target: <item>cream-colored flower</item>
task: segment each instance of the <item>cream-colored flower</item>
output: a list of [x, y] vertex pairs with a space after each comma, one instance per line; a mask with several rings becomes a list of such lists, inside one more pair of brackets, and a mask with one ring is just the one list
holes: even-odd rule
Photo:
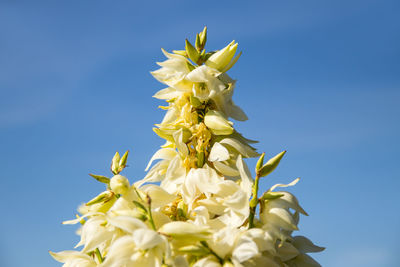
[[187, 40], [185, 49], [170, 53], [162, 50], [167, 59], [157, 64], [162, 67], [152, 73], [155, 78], [168, 87], [157, 92], [153, 97], [167, 101], [167, 106], [160, 106], [166, 113], [162, 121], [152, 130], [167, 142], [154, 154], [146, 168], [147, 176], [131, 185], [127, 178], [119, 174], [127, 165], [127, 152], [121, 158], [118, 152], [114, 155], [111, 168], [112, 178], [100, 175], [90, 175], [105, 186], [106, 190], [78, 208], [80, 215], [64, 224], [82, 224], [77, 233], [81, 238], [76, 247], [82, 247], [81, 251], [49, 252], [54, 258], [65, 266], [102, 267], [166, 267], [195, 267], [320, 266], [307, 254], [324, 250], [302, 236], [292, 236], [298, 225], [300, 214], [307, 215], [294, 195], [286, 191], [274, 191], [280, 187], [288, 187], [296, 184], [298, 179], [288, 184], [275, 184], [260, 197], [258, 193], [259, 180], [274, 169], [263, 166], [263, 155], [257, 164], [254, 180], [244, 159], [259, 156], [252, 144], [257, 142], [245, 138], [236, 131], [230, 118], [241, 121], [247, 120], [245, 113], [233, 102], [232, 98], [236, 82], [225, 73], [236, 63], [240, 55], [235, 56], [238, 44], [233, 41], [224, 48], [215, 52], [205, 52], [206, 28], [197, 36], [195, 46]]
[[116, 175], [112, 177], [110, 181], [110, 186], [111, 190], [117, 194], [125, 194], [128, 190], [130, 186], [129, 181], [127, 178], [121, 175]]
[[232, 64], [232, 60], [236, 52], [238, 44], [233, 41], [224, 48], [218, 51], [208, 58], [208, 59], [205, 64], [213, 68], [220, 70], [221, 72], [225, 72], [230, 69], [237, 60], [238, 58], [234, 60]]
[[134, 266], [145, 267], [152, 266], [157, 267], [161, 267], [163, 262], [163, 257], [165, 256], [169, 257], [167, 239], [152, 230], [140, 228], [132, 232], [132, 235], [126, 235], [118, 239], [111, 245], [105, 261], [101, 266], [106, 267]]
[[207, 100], [212, 98], [223, 91], [228, 86], [217, 77], [222, 73], [217, 70], [204, 65], [198, 67], [186, 75], [186, 79], [193, 83], [192, 91], [195, 97], [196, 97], [203, 101]]
[[162, 49], [162, 51], [168, 59], [166, 61], [158, 63], [162, 68], [152, 72], [151, 73], [157, 80], [167, 85], [176, 89], [184, 91], [191, 90], [193, 85], [190, 81], [185, 80], [186, 75], [190, 72], [189, 63], [187, 59], [183, 56], [169, 53]]
[[233, 126], [233, 123], [228, 120], [219, 112], [214, 110], [209, 110], [211, 111], [208, 111], [204, 118], [204, 122], [208, 128], [210, 128], [213, 134], [218, 135], [228, 135], [232, 134], [234, 130], [232, 126]]
[[81, 252], [75, 251], [64, 251], [56, 253], [50, 251], [50, 255], [56, 260], [62, 263], [64, 263], [63, 267], [94, 267], [98, 266], [94, 259], [90, 257], [86, 254]]
[[211, 233], [209, 227], [196, 225], [188, 222], [174, 221], [176, 222], [171, 222], [163, 225], [158, 231], [161, 233], [181, 241], [194, 242], [192, 241], [204, 240], [208, 239]]

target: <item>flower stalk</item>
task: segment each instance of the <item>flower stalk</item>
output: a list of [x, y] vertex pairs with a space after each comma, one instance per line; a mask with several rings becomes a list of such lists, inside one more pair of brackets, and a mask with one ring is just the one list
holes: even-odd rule
[[256, 212], [256, 209], [259, 202], [258, 195], [258, 190], [260, 177], [259, 173], [257, 173], [255, 179], [252, 190], [252, 197], [249, 204], [249, 210], [248, 227], [249, 229], [254, 228], [254, 220]]

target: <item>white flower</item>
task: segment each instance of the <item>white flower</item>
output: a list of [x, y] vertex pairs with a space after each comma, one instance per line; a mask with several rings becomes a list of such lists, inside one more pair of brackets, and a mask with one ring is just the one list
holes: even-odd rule
[[323, 251], [304, 236], [291, 236], [297, 228], [300, 214], [307, 215], [294, 195], [285, 191], [273, 191], [277, 188], [296, 185], [298, 178], [289, 184], [275, 184], [260, 197], [257, 191], [260, 177], [266, 176], [267, 172], [260, 172], [264, 157], [257, 164], [255, 181], [243, 159], [259, 156], [252, 144], [257, 142], [245, 138], [235, 130], [229, 118], [241, 121], [247, 120], [245, 113], [233, 102], [232, 98], [236, 82], [225, 73], [236, 63], [240, 55], [235, 56], [238, 45], [234, 41], [218, 52], [205, 52], [204, 47], [207, 35], [206, 28], [198, 35], [194, 47], [187, 40], [185, 50], [176, 51], [172, 54], [162, 50], [167, 59], [159, 64], [161, 68], [153, 72], [153, 76], [168, 87], [157, 92], [153, 97], [167, 101], [168, 105], [159, 107], [167, 111], [161, 123], [155, 125], [154, 132], [167, 141], [151, 158], [146, 170], [148, 175], [131, 186], [127, 178], [119, 174], [126, 167], [128, 152], [121, 158], [118, 152], [113, 157], [111, 170], [114, 175], [111, 179], [101, 175], [91, 175], [98, 181], [104, 184], [105, 190], [78, 209], [81, 216], [64, 224], [83, 224], [76, 233], [81, 236], [77, 247], [82, 246], [81, 251], [49, 252], [52, 256], [66, 267], [145, 267], [149, 266], [158, 267], [255, 267], [262, 266], [279, 267], [320, 266], [307, 253]]
[[156, 79], [165, 84], [176, 89], [183, 91], [192, 89], [192, 83], [185, 80], [185, 76], [190, 72], [188, 65], [188, 60], [183, 56], [169, 53], [162, 49], [162, 51], [168, 59], [165, 61], [157, 64], [163, 67], [151, 73]]
[[97, 266], [96, 262], [90, 257], [86, 254], [81, 252], [75, 251], [64, 251], [56, 253], [50, 251], [51, 256], [56, 260], [62, 263], [64, 263], [63, 267], [78, 267], [76, 266], [83, 267], [93, 267]]
[[112, 177], [110, 181], [110, 186], [111, 190], [117, 194], [124, 194], [129, 188], [130, 187], [129, 180], [125, 177], [121, 175], [116, 175]]
[[81, 234], [81, 241], [75, 246], [78, 247], [84, 245], [82, 252], [85, 253], [92, 251], [101, 246], [106, 242], [108, 242], [113, 237], [114, 233], [110, 231], [104, 224], [106, 221], [104, 216], [95, 216], [86, 221], [82, 227]]
[[169, 257], [168, 253], [167, 242], [165, 238], [154, 231], [147, 229], [140, 228], [133, 231], [131, 235], [126, 235], [118, 239], [111, 245], [105, 261], [101, 266], [107, 267], [134, 266], [145, 267], [149, 266], [160, 267], [162, 266], [163, 257], [165, 256]]
[[223, 91], [228, 86], [217, 78], [222, 73], [217, 70], [204, 65], [198, 67], [189, 73], [186, 77], [187, 80], [193, 83], [192, 91], [195, 97], [196, 97], [203, 101], [207, 100], [213, 97]]
[[204, 240], [208, 239], [211, 233], [208, 226], [200, 226], [189, 222], [175, 221], [163, 225], [158, 231], [163, 234], [171, 237], [177, 240], [181, 241], [185, 241], [191, 243], [200, 240]]
[[214, 110], [209, 110], [211, 111], [208, 111], [204, 118], [204, 122], [208, 128], [210, 128], [212, 132], [216, 135], [228, 135], [232, 134], [234, 130], [232, 126], [234, 124], [228, 120], [219, 112]]
[[191, 169], [185, 178], [185, 180], [181, 191], [183, 200], [191, 206], [196, 198], [203, 194], [207, 194], [208, 195], [212, 193], [216, 193], [217, 189], [216, 187], [217, 183], [222, 182], [222, 178], [218, 176], [216, 172], [206, 164], [203, 168]]
[[235, 81], [230, 78], [227, 74], [223, 73], [218, 76], [218, 77], [221, 82], [228, 85], [226, 89], [217, 94], [212, 98], [217, 107], [217, 109], [227, 116], [239, 121], [244, 121], [248, 119], [248, 118], [242, 109], [233, 102], [232, 98], [234, 91], [235, 85]]
[[[238, 44], [233, 41], [232, 42], [222, 49], [213, 54], [205, 63], [206, 65], [219, 70], [222, 72], [226, 72], [231, 66], [231, 62], [236, 52]], [[235, 62], [233, 62], [232, 66], [238, 60], [236, 59], [235, 58]]]
[[194, 267], [221, 267], [221, 265], [218, 260], [218, 259], [211, 255], [210, 256], [203, 258], [197, 261], [193, 266]]

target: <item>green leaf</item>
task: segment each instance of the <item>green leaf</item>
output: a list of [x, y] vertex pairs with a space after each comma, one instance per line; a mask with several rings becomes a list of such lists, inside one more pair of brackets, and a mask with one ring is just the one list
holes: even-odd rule
[[196, 97], [192, 95], [190, 97], [190, 102], [192, 106], [196, 108], [202, 105], [202, 102]]
[[173, 50], [172, 52], [175, 54], [185, 56], [183, 57], [187, 57], [186, 51], [184, 50]]
[[196, 37], [195, 46], [198, 52], [201, 52], [202, 49], [199, 35], [200, 34], [196, 34]]
[[87, 203], [85, 204], [88, 206], [99, 203], [103, 202], [107, 202], [108, 201], [113, 197], [113, 193], [109, 192], [110, 191], [106, 191], [101, 193], [100, 194], [92, 199]]
[[186, 39], [186, 43], [185, 48], [187, 54], [190, 59], [196, 64], [199, 59], [200, 55], [196, 48]]
[[134, 200], [135, 201], [132, 201], [138, 209], [145, 213], [146, 215], [147, 213], [147, 209], [144, 205], [139, 202]]
[[265, 192], [261, 198], [263, 200], [271, 200], [279, 198], [283, 196], [284, 196], [284, 194], [276, 192], [266, 191], [268, 192]]
[[110, 183], [110, 178], [100, 175], [90, 174], [89, 175], [98, 181], [103, 183], [108, 184]]
[[209, 57], [215, 53], [216, 52], [209, 52], [205, 53], [205, 54], [203, 58], [203, 60], [204, 62], [208, 60]]
[[188, 66], [189, 71], [191, 71], [195, 69], [195, 65], [194, 67], [189, 61], [185, 62], [187, 63], [187, 68]]
[[202, 152], [197, 153], [197, 167], [202, 168], [204, 164], [205, 158], [205, 154], [202, 150]]

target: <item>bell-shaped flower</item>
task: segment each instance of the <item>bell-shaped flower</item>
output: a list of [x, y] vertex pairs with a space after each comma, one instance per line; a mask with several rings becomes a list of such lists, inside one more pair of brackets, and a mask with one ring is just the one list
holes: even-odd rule
[[297, 236], [293, 237], [293, 245], [302, 253], [311, 253], [320, 252], [324, 250], [326, 248], [315, 245], [312, 241], [307, 238], [303, 236]]
[[234, 91], [235, 81], [230, 78], [227, 74], [224, 73], [220, 75], [217, 78], [225, 84], [228, 84], [227, 88], [223, 90], [218, 94], [213, 97], [213, 101], [217, 107], [217, 109], [227, 116], [239, 121], [246, 121], [248, 118], [242, 109], [233, 102], [232, 98]]
[[64, 251], [56, 253], [49, 251], [50, 255], [56, 260], [62, 263], [64, 263], [63, 267], [77, 267], [75, 266], [84, 267], [96, 267], [97, 265], [93, 258], [84, 253], [76, 251]]
[[227, 226], [229, 227], [225, 227], [218, 231], [213, 234], [212, 239], [209, 240], [208, 243], [211, 248], [219, 257], [224, 258], [228, 257], [233, 254], [232, 253], [233, 249], [234, 249], [237, 238], [239, 237], [242, 232], [242, 230], [235, 227], [231, 227]]
[[249, 209], [249, 204], [247, 195], [238, 184], [230, 180], [223, 180], [218, 183], [214, 185], [214, 193], [210, 195], [205, 198], [197, 200], [196, 203], [198, 205], [204, 206], [208, 211], [216, 216], [216, 218], [210, 221], [218, 221], [226, 226], [233, 227], [237, 227], [241, 226], [248, 217]]
[[83, 253], [87, 253], [94, 250], [110, 240], [111, 240], [115, 233], [109, 230], [105, 224], [106, 220], [104, 216], [95, 216], [86, 221], [82, 227], [81, 232], [81, 239], [79, 243], [74, 247], [78, 247], [84, 245], [84, 247], [82, 250]]
[[201, 65], [203, 66], [198, 67], [189, 73], [186, 77], [187, 80], [193, 83], [192, 91], [195, 97], [196, 97], [202, 101], [208, 100], [223, 91], [227, 86], [226, 84], [221, 81], [218, 77], [221, 73], [215, 69], [209, 67], [205, 65]]
[[210, 195], [208, 194], [216, 193], [216, 185], [224, 179], [218, 176], [214, 169], [210, 168], [207, 164], [201, 168], [195, 169], [191, 169], [187, 175], [186, 175], [184, 183], [182, 187], [181, 194], [184, 201], [188, 204], [190, 210], [193, 203], [193, 201], [199, 197], [203, 194]]
[[232, 177], [236, 177], [240, 175], [240, 172], [237, 161], [239, 156], [242, 157], [253, 157], [258, 155], [253, 148], [248, 145], [243, 143], [235, 138], [225, 137], [219, 142], [215, 142], [210, 152], [208, 159], [211, 162], [213, 162], [214, 168], [224, 175]]
[[232, 128], [233, 123], [228, 120], [219, 112], [215, 110], [209, 110], [206, 114], [204, 118], [204, 122], [207, 127], [211, 130], [213, 134], [218, 135], [229, 135], [233, 133], [234, 131], [233, 126]]
[[[289, 266], [306, 266], [319, 267], [320, 265], [313, 258], [306, 254], [307, 253], [321, 252], [325, 249], [322, 247], [317, 246], [314, 244], [307, 238], [303, 236], [295, 236], [291, 242], [290, 245], [296, 249], [297, 253], [295, 257], [291, 257], [284, 262]], [[281, 256], [280, 254], [281, 258], [284, 258]], [[285, 244], [287, 243], [286, 241]]]
[[130, 186], [129, 181], [126, 177], [123, 176], [118, 174], [118, 175], [113, 176], [110, 181], [110, 187], [113, 192], [117, 194], [125, 194], [128, 190]]
[[205, 63], [206, 65], [211, 67], [217, 69], [222, 72], [226, 72], [229, 68], [233, 66], [233, 65], [237, 60], [238, 58], [233, 63], [230, 67], [231, 64], [230, 64], [237, 50], [237, 48], [238, 44], [233, 41], [224, 48], [216, 52], [208, 58], [208, 59]]
[[287, 266], [306, 267], [321, 267], [321, 265], [311, 257], [309, 255], [305, 254], [300, 254], [294, 258], [290, 260], [285, 262], [285, 263]]
[[236, 243], [236, 245], [233, 251], [233, 256], [237, 261], [241, 263], [259, 255], [259, 250], [257, 245], [252, 239], [250, 236], [242, 235], [238, 239]]
[[175, 98], [176, 98], [182, 94], [183, 92], [171, 87], [170, 87], [163, 89], [159, 91], [152, 97], [163, 100], [169, 100]]
[[186, 81], [185, 77], [190, 71], [189, 64], [190, 64], [186, 57], [180, 55], [168, 53], [163, 48], [162, 51], [168, 59], [165, 62], [156, 63], [163, 68], [161, 68], [151, 73], [158, 81], [176, 89], [184, 91], [192, 90], [192, 82]]
[[108, 217], [107, 221], [109, 225], [111, 225], [125, 232], [125, 233], [132, 234], [135, 230], [140, 229], [146, 229], [147, 225], [142, 221], [136, 218], [129, 216], [116, 216], [114, 217]]
[[153, 230], [141, 228], [133, 231], [132, 235], [126, 235], [117, 239], [111, 246], [105, 260], [101, 266], [105, 267], [134, 266], [144, 267], [149, 266], [162, 267], [163, 256], [168, 256], [168, 246], [166, 238], [160, 235]]

